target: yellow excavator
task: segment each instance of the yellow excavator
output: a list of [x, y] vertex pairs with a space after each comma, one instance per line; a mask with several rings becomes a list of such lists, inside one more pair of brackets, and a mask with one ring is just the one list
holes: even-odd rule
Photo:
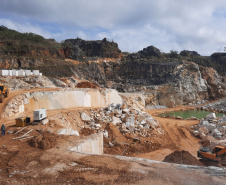
[[213, 161], [214, 162], [221, 163], [221, 165], [226, 166], [226, 147], [220, 146], [215, 146], [213, 150], [210, 149], [212, 148], [209, 148], [205, 147], [199, 150], [198, 150], [197, 155], [200, 159], [201, 158]]
[[4, 102], [4, 98], [7, 98], [9, 94], [9, 90], [7, 86], [3, 84], [0, 83], [0, 103], [3, 103]]

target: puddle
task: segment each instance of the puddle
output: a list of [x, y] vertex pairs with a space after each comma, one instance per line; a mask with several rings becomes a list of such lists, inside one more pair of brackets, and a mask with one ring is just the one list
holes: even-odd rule
[[[197, 110], [186, 110], [184, 111], [177, 111], [168, 113], [164, 113], [159, 115], [161, 117], [169, 115], [170, 117], [174, 116], [174, 117], [178, 116], [184, 118], [182, 119], [192, 118], [190, 117], [195, 117], [199, 119], [204, 118], [205, 118], [207, 114], [211, 113], [211, 111]], [[217, 117], [221, 117], [225, 114], [221, 113], [215, 113]]]

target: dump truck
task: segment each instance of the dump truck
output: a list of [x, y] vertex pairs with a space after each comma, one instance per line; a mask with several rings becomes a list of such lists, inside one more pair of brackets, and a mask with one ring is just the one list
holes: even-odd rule
[[220, 163], [225, 166], [226, 166], [226, 147], [222, 146], [215, 146], [213, 149], [205, 147], [199, 150], [198, 149], [197, 156], [200, 158], [208, 160], [215, 162]]
[[3, 84], [0, 83], [0, 92], [1, 90], [0, 95], [0, 103], [3, 103], [4, 102], [4, 98], [7, 98], [9, 94], [9, 90], [7, 86]]

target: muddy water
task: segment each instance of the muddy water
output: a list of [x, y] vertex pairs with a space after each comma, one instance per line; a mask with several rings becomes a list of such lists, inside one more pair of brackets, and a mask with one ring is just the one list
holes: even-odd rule
[[[178, 111], [167, 113], [160, 114], [160, 117], [167, 116], [167, 115], [172, 116], [179, 116], [183, 118], [183, 119], [192, 118], [190, 117], [195, 117], [199, 119], [204, 118], [205, 118], [207, 114], [211, 113], [211, 111], [195, 110], [187, 110], [185, 111]], [[216, 113], [217, 118], [218, 117], [221, 117], [225, 114], [221, 113]]]

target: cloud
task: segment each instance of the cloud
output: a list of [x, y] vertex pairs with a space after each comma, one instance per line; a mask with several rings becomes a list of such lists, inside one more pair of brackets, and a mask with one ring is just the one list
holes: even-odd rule
[[[42, 35], [46, 37], [54, 37], [58, 40], [80, 37], [84, 39], [103, 39], [100, 37], [106, 37], [119, 43], [120, 50], [134, 52], [148, 46], [153, 45], [161, 49], [166, 52], [172, 50], [177, 50], [179, 51], [184, 49], [195, 50], [204, 55], [210, 54], [216, 51], [222, 51], [226, 41], [225, 31], [226, 29], [226, 1], [222, 0], [208, 0], [204, 1], [190, 0], [141, 0], [91, 0], [41, 0], [37, 1], [23, 0], [0, 0], [0, 16], [7, 20], [6, 23], [18, 31], [34, 32]], [[1, 22], [5, 22], [0, 18]]]

